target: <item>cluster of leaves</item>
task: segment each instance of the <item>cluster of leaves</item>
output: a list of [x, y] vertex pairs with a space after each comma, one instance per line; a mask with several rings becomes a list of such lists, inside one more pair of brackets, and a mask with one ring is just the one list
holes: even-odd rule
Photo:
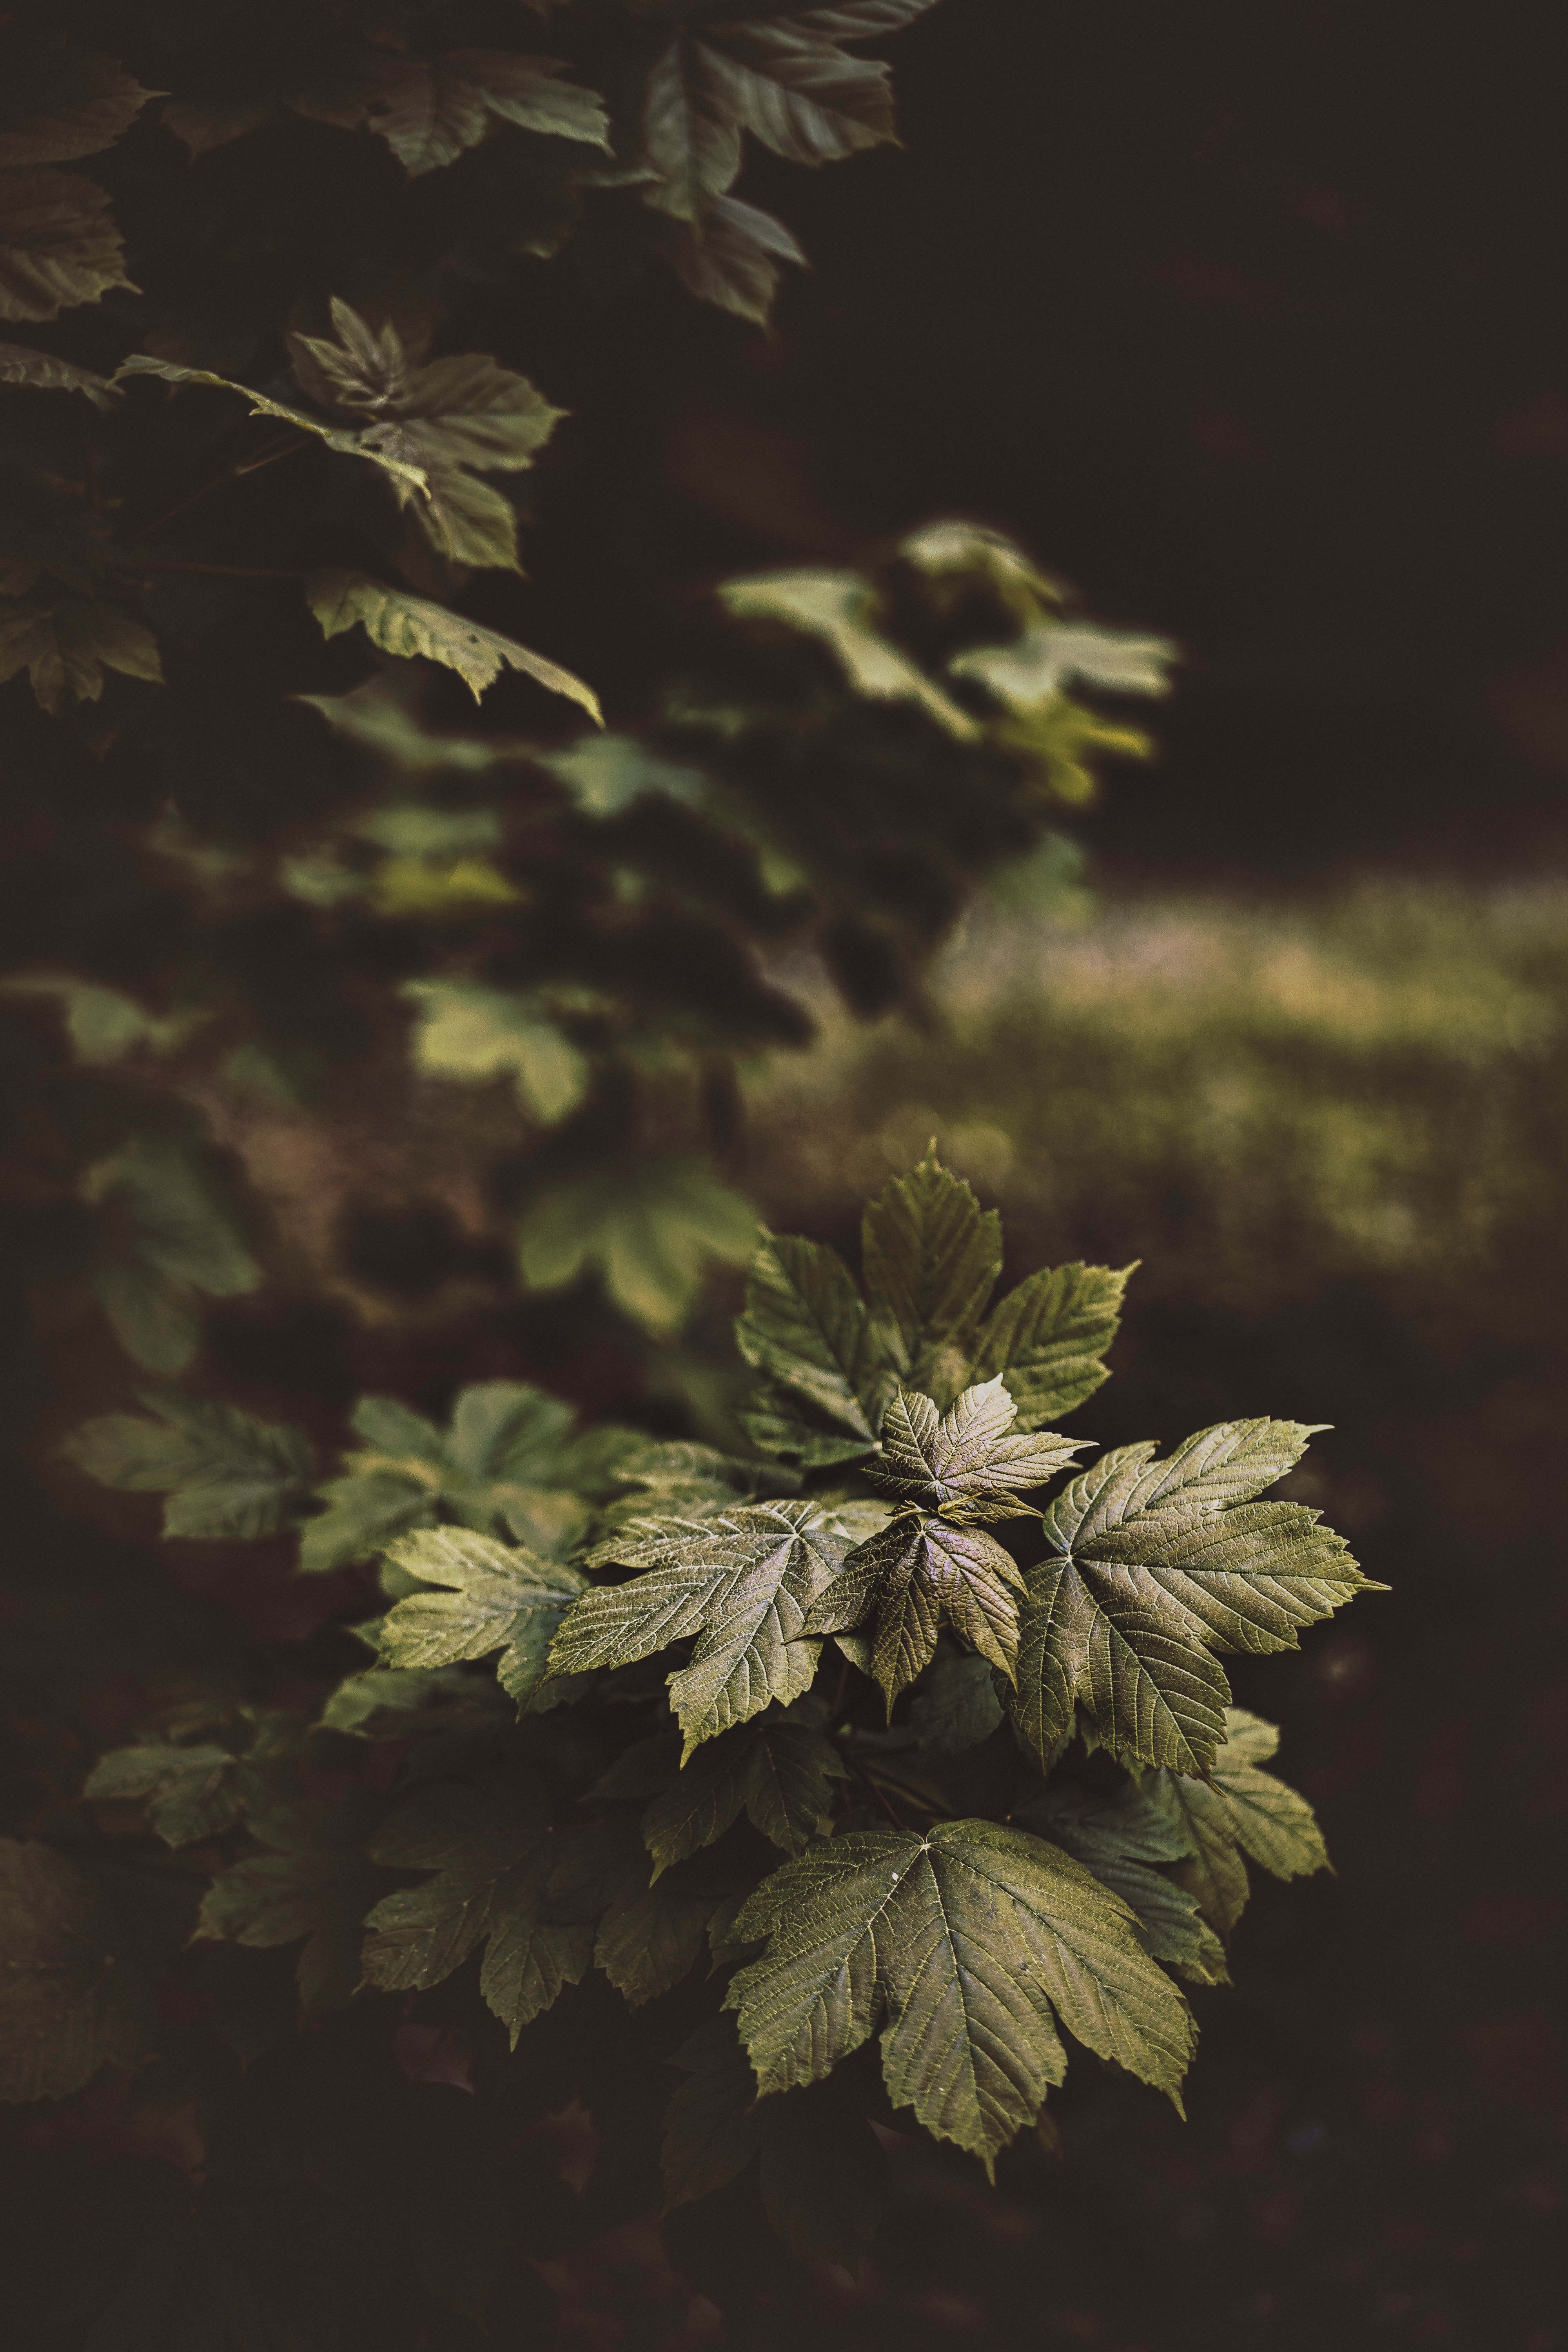
[[[931, 1155], [867, 1206], [863, 1294], [835, 1253], [803, 1239], [763, 1238], [737, 1336], [761, 1379], [748, 1419], [752, 1455], [590, 1428], [534, 1390], [495, 1381], [463, 1391], [446, 1433], [385, 1398], [359, 1408], [360, 1451], [323, 1486], [301, 1435], [169, 1390], [78, 1433], [73, 1459], [102, 1483], [163, 1494], [171, 1535], [252, 1538], [297, 1528], [303, 1570], [376, 1559], [381, 1612], [354, 1627], [374, 1661], [299, 1704], [185, 1704], [97, 1763], [84, 1794], [102, 1835], [151, 1836], [192, 1860], [195, 1947], [167, 1966], [190, 1987], [208, 1945], [295, 1952], [299, 2019], [321, 2032], [382, 2011], [463, 2051], [468, 2086], [503, 2107], [521, 2066], [557, 2105], [581, 2096], [605, 2130], [646, 2132], [676, 2239], [689, 2206], [724, 2221], [744, 2176], [790, 2251], [853, 2261], [884, 2194], [879, 2133], [917, 2125], [993, 2167], [1064, 2079], [1069, 2042], [1180, 2102], [1197, 2033], [1185, 1987], [1224, 1985], [1251, 1863], [1286, 1879], [1328, 1864], [1310, 1806], [1269, 1770], [1277, 1731], [1231, 1701], [1220, 1657], [1282, 1650], [1369, 1582], [1313, 1509], [1264, 1495], [1300, 1457], [1310, 1431], [1268, 1419], [1205, 1429], [1163, 1456], [1140, 1444], [1073, 1469], [1085, 1446], [1050, 1428], [1100, 1385], [1127, 1276], [1079, 1264], [1042, 1270], [991, 1305], [1002, 1257], [999, 1221]], [[20, 1964], [0, 2046], [9, 2096], [62, 2095], [155, 2039], [142, 2000], [106, 1996], [115, 1931], [95, 1893], [90, 1843], [80, 1864], [37, 1843], [4, 1846], [5, 1958]], [[628, 2122], [626, 2075], [662, 2123]], [[607, 2024], [598, 1985], [623, 2003], [624, 2029]]]

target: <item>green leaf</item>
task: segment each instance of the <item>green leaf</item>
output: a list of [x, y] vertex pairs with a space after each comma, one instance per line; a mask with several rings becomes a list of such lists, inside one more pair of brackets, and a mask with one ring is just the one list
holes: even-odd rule
[[608, 147], [608, 120], [597, 93], [555, 79], [563, 68], [553, 61], [500, 50], [451, 50], [433, 58], [385, 57], [353, 120], [364, 121], [384, 140], [412, 177], [444, 167], [479, 142], [499, 121], [548, 136]]
[[522, 2027], [552, 2004], [564, 1985], [579, 1981], [589, 1963], [593, 1937], [583, 1927], [546, 1919], [542, 1905], [551, 1863], [547, 1811], [541, 1790], [514, 1776], [474, 1790], [446, 1782], [417, 1790], [393, 1812], [372, 1843], [372, 1857], [384, 1866], [436, 1873], [422, 1885], [384, 1897], [368, 1915], [363, 1958], [366, 1980], [387, 1990], [423, 1990], [449, 1976], [482, 1942], [486, 1948], [480, 1976], [481, 1994], [515, 2042]]
[[977, 723], [934, 684], [904, 652], [877, 632], [879, 610], [873, 592], [857, 574], [788, 572], [726, 582], [718, 592], [725, 607], [734, 617], [771, 622], [818, 637], [830, 648], [854, 691], [869, 698], [909, 700], [920, 705], [947, 733], [964, 740], [978, 735]]
[[400, 658], [426, 657], [458, 672], [478, 700], [505, 667], [521, 671], [552, 692], [577, 701], [598, 724], [603, 721], [596, 697], [581, 680], [511, 640], [428, 601], [341, 569], [315, 572], [307, 583], [307, 601], [328, 638], [361, 625], [375, 646]]
[[540, 754], [539, 761], [567, 786], [578, 809], [595, 818], [616, 817], [644, 797], [656, 795], [690, 805], [700, 805], [711, 793], [710, 780], [702, 770], [672, 762], [656, 754], [633, 737], [613, 732], [581, 739], [563, 751]]
[[1177, 1835], [1184, 1857], [1173, 1874], [1222, 1938], [1230, 1937], [1247, 1898], [1248, 1885], [1243, 1853], [1276, 1875], [1287, 1879], [1331, 1866], [1310, 1804], [1260, 1765], [1278, 1747], [1278, 1730], [1243, 1709], [1226, 1710], [1227, 1745], [1220, 1750], [1208, 1783], [1161, 1770], [1145, 1782], [1150, 1799]]
[[162, 1055], [176, 1049], [206, 1017], [204, 1013], [181, 1013], [164, 1016], [153, 1015], [127, 992], [68, 973], [26, 972], [0, 980], [0, 994], [53, 1000], [59, 1008], [74, 1056], [81, 1063], [110, 1064], [138, 1049]]
[[238, 394], [249, 404], [249, 415], [274, 418], [314, 436], [336, 453], [357, 457], [373, 464], [400, 486], [428, 496], [429, 485], [423, 470], [388, 446], [376, 428], [351, 431], [331, 426], [300, 410], [275, 401], [249, 387], [205, 370], [189, 367], [142, 352], [125, 359], [111, 380], [117, 384], [128, 376], [155, 376], [174, 384], [198, 383]]
[[124, 272], [122, 244], [107, 192], [79, 173], [40, 170], [6, 173], [0, 214], [0, 320], [53, 320], [61, 309], [97, 301], [111, 288], [135, 289]]
[[360, 1927], [380, 1885], [366, 1858], [365, 1833], [369, 1817], [364, 1801], [352, 1798], [337, 1801], [306, 1799], [252, 1816], [247, 1826], [261, 1849], [219, 1873], [203, 1900], [195, 1934], [195, 1940], [224, 1940], [265, 1948], [303, 1942], [296, 1970], [304, 2013], [312, 2020], [345, 2005], [357, 1987]]
[[1157, 697], [1170, 691], [1169, 667], [1177, 650], [1170, 641], [1110, 632], [1080, 625], [1039, 618], [1011, 646], [969, 649], [957, 655], [947, 665], [952, 675], [978, 678], [1008, 709], [1021, 715], [1036, 712], [1065, 693], [1068, 684], [1079, 681], [1113, 692]]
[[884, 2076], [894, 2105], [910, 2105], [928, 2130], [979, 2155], [990, 2171], [998, 2150], [1036, 2116], [1048, 2087], [1064, 2078], [1066, 2061], [1052, 2015], [1089, 2048], [1177, 2097], [1195, 2034], [1184, 2001], [1139, 1943], [1128, 1908], [1065, 1853], [1026, 1832], [979, 1820], [938, 1824], [928, 1835], [866, 1831], [834, 1839], [773, 1874], [739, 1914], [737, 1934], [771, 1938], [763, 1957], [738, 1972], [728, 1994], [763, 2094], [820, 2079], [886, 2021], [882, 2040]]
[[645, 1888], [618, 1896], [605, 1914], [594, 1946], [594, 1961], [632, 2007], [639, 2007], [667, 1992], [686, 1977], [701, 1956], [713, 1907], [713, 1898], [682, 1893], [668, 1885], [655, 1888]]
[[1059, 1421], [1095, 1393], [1110, 1375], [1101, 1359], [1116, 1335], [1126, 1283], [1135, 1267], [1115, 1270], [1076, 1263], [1038, 1270], [999, 1302], [987, 1319], [974, 1347], [973, 1376], [979, 1381], [1002, 1376], [1018, 1408], [1018, 1426], [1026, 1431]]
[[510, 1073], [523, 1107], [544, 1124], [555, 1124], [576, 1108], [587, 1087], [587, 1060], [526, 995], [485, 988], [462, 980], [405, 982], [401, 992], [420, 1008], [412, 1046], [415, 1067], [432, 1075], [474, 1082]]
[[614, 1537], [592, 1559], [645, 1571], [625, 1585], [595, 1589], [578, 1601], [564, 1621], [550, 1653], [552, 1675], [629, 1664], [680, 1640], [696, 1638], [690, 1662], [668, 1677], [672, 1706], [682, 1726], [688, 1757], [702, 1742], [760, 1713], [774, 1699], [784, 1706], [808, 1691], [817, 1666], [820, 1643], [802, 1638], [810, 1605], [839, 1572], [854, 1541], [830, 1508], [814, 1501], [779, 1501], [750, 1506], [697, 1520], [670, 1519], [635, 1540]]
[[67, 1858], [41, 1842], [0, 1840], [0, 2102], [19, 2103], [67, 2097], [83, 2087], [105, 2063], [132, 2065], [141, 2054], [142, 2024], [138, 1983], [131, 1970], [116, 1964], [108, 1905], [97, 1885]]
[[741, 2174], [761, 2147], [763, 2110], [757, 2102], [755, 2076], [731, 2016], [725, 2014], [704, 2022], [668, 2062], [685, 2075], [666, 2106], [661, 2159], [668, 2210], [713, 2192]]
[[913, 1504], [969, 1523], [1026, 1516], [1030, 1507], [1018, 1500], [1018, 1491], [1045, 1484], [1082, 1445], [1051, 1433], [1009, 1435], [1017, 1408], [999, 1378], [964, 1390], [942, 1416], [931, 1397], [899, 1390], [885, 1413], [877, 1458], [865, 1465], [866, 1476], [905, 1507]]
[[650, 1804], [642, 1818], [642, 1837], [655, 1862], [655, 1880], [673, 1864], [717, 1841], [744, 1810], [753, 1823], [772, 1843], [792, 1854], [831, 1828], [834, 1781], [847, 1777], [847, 1769], [831, 1743], [809, 1725], [771, 1711], [701, 1746], [684, 1764], [671, 1787]]
[[[749, 1434], [768, 1452], [796, 1454], [809, 1463], [852, 1458], [871, 1451], [893, 1383], [891, 1369], [849, 1273], [832, 1248], [795, 1237], [768, 1236], [758, 1248], [749, 1269], [744, 1312], [735, 1325], [737, 1344], [748, 1363], [769, 1377], [770, 1386], [742, 1421]], [[824, 1439], [833, 1449], [824, 1454], [813, 1437]]]
[[182, 1372], [195, 1351], [198, 1337], [197, 1294], [222, 1298], [246, 1294], [259, 1285], [262, 1272], [214, 1207], [189, 1160], [178, 1150], [134, 1141], [89, 1169], [79, 1188], [83, 1200], [102, 1213], [108, 1253], [92, 1287], [123, 1347], [147, 1369], [167, 1374]]
[[816, 165], [894, 138], [887, 66], [846, 55], [822, 24], [811, 17], [758, 17], [748, 21], [709, 23], [676, 34], [649, 73], [643, 123], [645, 152], [662, 181], [652, 200], [681, 218], [700, 221], [713, 200], [725, 194], [740, 170], [742, 132], [750, 131], [784, 159]]
[[1003, 1711], [995, 1691], [993, 1669], [984, 1656], [950, 1653], [937, 1656], [912, 1704], [910, 1720], [923, 1751], [939, 1756], [952, 1756], [967, 1751], [989, 1737], [1003, 1722]]
[[140, 1401], [156, 1419], [114, 1414], [87, 1423], [66, 1441], [60, 1451], [79, 1468], [104, 1485], [125, 1491], [165, 1493], [164, 1535], [205, 1539], [261, 1538], [289, 1524], [302, 1504], [313, 1466], [313, 1451], [303, 1434], [288, 1424], [268, 1424], [216, 1400], [184, 1397], [164, 1390], [140, 1391]]
[[451, 1738], [460, 1745], [471, 1738], [484, 1744], [513, 1720], [498, 1685], [464, 1673], [461, 1668], [405, 1669], [372, 1667], [344, 1679], [327, 1699], [319, 1719], [319, 1727], [372, 1742]]
[[1075, 1699], [1088, 1714], [1101, 1741], [1128, 1761], [1206, 1774], [1224, 1738], [1228, 1685], [1214, 1648], [1260, 1653], [1296, 1646], [1297, 1631], [1370, 1587], [1342, 1541], [1301, 1505], [1253, 1499], [1300, 1459], [1311, 1431], [1295, 1423], [1258, 1420], [1221, 1424], [1199, 1433], [1161, 1462], [1149, 1444], [1118, 1450], [1074, 1479], [1043, 1516], [1050, 1555], [1027, 1575], [1015, 1711], [1023, 1737], [1043, 1766], [1070, 1727]]
[[712, 303], [758, 325], [767, 324], [778, 287], [781, 263], [805, 268], [807, 257], [790, 231], [774, 217], [734, 197], [722, 194], [710, 205], [699, 223], [656, 213], [645, 222], [645, 233], [659, 256], [696, 299]]
[[1003, 1250], [1000, 1215], [982, 1212], [969, 1186], [938, 1164], [933, 1150], [919, 1167], [888, 1183], [877, 1200], [868, 1204], [863, 1220], [863, 1260], [868, 1297], [884, 1339], [904, 1381], [946, 1404], [963, 1385], [986, 1300], [1001, 1270]]
[[162, 668], [156, 642], [143, 625], [121, 605], [100, 600], [62, 596], [47, 602], [36, 599], [0, 607], [0, 684], [26, 668], [37, 703], [56, 717], [70, 703], [98, 700], [102, 694], [104, 667], [151, 682], [162, 683]]
[[533, 1199], [518, 1229], [519, 1263], [526, 1284], [536, 1290], [559, 1288], [597, 1267], [615, 1303], [650, 1331], [666, 1335], [679, 1327], [696, 1298], [710, 1264], [740, 1265], [752, 1256], [757, 1232], [756, 1213], [743, 1197], [719, 1181], [700, 1160], [679, 1153], [648, 1158], [622, 1158], [589, 1175], [552, 1187]]
[[[1053, 1780], [1043, 1797], [1014, 1815], [1081, 1862], [1135, 1913], [1144, 1942], [1152, 1956], [1194, 1981], [1209, 1984], [1228, 1983], [1222, 1945], [1200, 1914], [1197, 1899], [1165, 1867], [1184, 1858], [1191, 1848], [1184, 1829], [1154, 1799], [1130, 1785], [1112, 1795]], [[1182, 1788], [1202, 1788], [1198, 1782], [1182, 1782]]]
[[80, 392], [100, 409], [110, 409], [119, 394], [115, 386], [103, 377], [55, 354], [0, 341], [0, 382], [36, 388]]
[[1014, 1679], [1019, 1640], [1016, 1592], [1024, 1589], [1024, 1577], [1009, 1553], [982, 1528], [901, 1508], [883, 1530], [855, 1549], [837, 1580], [814, 1601], [805, 1622], [807, 1633], [846, 1633], [875, 1616], [870, 1672], [885, 1692], [889, 1717], [899, 1692], [917, 1679], [935, 1654], [940, 1622], [944, 1620], [1010, 1682]]
[[500, 1685], [521, 1706], [543, 1676], [551, 1641], [567, 1607], [587, 1588], [580, 1571], [465, 1529], [432, 1528], [405, 1537], [392, 1545], [389, 1559], [407, 1574], [449, 1590], [415, 1593], [396, 1603], [383, 1623], [381, 1655], [393, 1667], [434, 1667], [487, 1656], [498, 1649], [505, 1651], [497, 1670]]
[[38, 47], [14, 45], [8, 57], [5, 89], [0, 100], [0, 165], [26, 167], [73, 160], [97, 152], [115, 143], [147, 102], [161, 93], [143, 89], [111, 58], [72, 42], [46, 40]]
[[142, 1802], [151, 1827], [173, 1848], [221, 1834], [239, 1818], [242, 1799], [235, 1780], [236, 1759], [226, 1749], [214, 1745], [176, 1746], [166, 1741], [116, 1749], [99, 1760], [86, 1784], [82, 1794], [93, 1802]]

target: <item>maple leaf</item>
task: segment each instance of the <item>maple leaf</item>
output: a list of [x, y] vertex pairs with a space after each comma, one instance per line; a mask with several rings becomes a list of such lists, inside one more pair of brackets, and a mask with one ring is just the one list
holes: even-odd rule
[[393, 1667], [430, 1669], [504, 1651], [497, 1670], [501, 1687], [522, 1706], [544, 1675], [550, 1643], [564, 1612], [588, 1586], [581, 1571], [467, 1529], [432, 1528], [399, 1538], [387, 1554], [394, 1567], [428, 1585], [447, 1586], [447, 1591], [415, 1592], [396, 1602], [382, 1624], [380, 1654]]

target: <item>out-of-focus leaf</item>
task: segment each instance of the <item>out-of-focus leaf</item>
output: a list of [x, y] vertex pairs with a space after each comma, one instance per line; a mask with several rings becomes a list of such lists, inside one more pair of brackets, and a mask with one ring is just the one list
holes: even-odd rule
[[0, 383], [43, 389], [81, 392], [97, 408], [110, 409], [119, 396], [117, 387], [105, 378], [60, 356], [0, 341]]
[[511, 1076], [523, 1106], [545, 1124], [555, 1123], [576, 1108], [586, 1087], [588, 1062], [529, 997], [458, 980], [405, 982], [403, 991], [420, 1009], [412, 1044], [416, 1066], [434, 1076], [479, 1081], [504, 1073]]
[[202, 1902], [195, 1938], [228, 1941], [262, 1948], [302, 1943], [296, 1971], [305, 2016], [316, 2018], [345, 2005], [358, 1985], [360, 1926], [381, 1885], [366, 1854], [366, 1836], [374, 1813], [358, 1799], [307, 1799], [253, 1815], [247, 1825], [260, 1850], [233, 1864], [216, 1876]]
[[68, 40], [30, 39], [36, 28], [29, 25], [10, 46], [5, 88], [0, 97], [0, 166], [25, 167], [70, 161], [99, 152], [117, 141], [156, 91], [142, 89], [112, 58]]
[[195, 1350], [199, 1330], [198, 1297], [227, 1297], [251, 1292], [261, 1281], [261, 1270], [212, 1204], [190, 1161], [177, 1150], [135, 1141], [91, 1167], [80, 1183], [81, 1197], [102, 1213], [105, 1225], [105, 1254], [92, 1287], [122, 1345], [134, 1359], [154, 1371], [174, 1375], [184, 1370]]
[[993, 1667], [979, 1654], [949, 1654], [937, 1655], [912, 1704], [910, 1720], [922, 1749], [936, 1756], [952, 1756], [966, 1751], [990, 1736], [1003, 1722], [1003, 1711], [995, 1691]]
[[911, 658], [877, 631], [878, 608], [873, 592], [858, 575], [799, 571], [730, 581], [719, 592], [726, 609], [737, 618], [773, 622], [816, 637], [828, 646], [855, 691], [870, 698], [909, 700], [920, 706], [950, 735], [967, 740], [979, 734], [978, 723], [931, 680]]
[[37, 599], [0, 605], [0, 684], [26, 669], [39, 707], [57, 716], [70, 703], [99, 700], [102, 693], [104, 667], [150, 682], [162, 683], [163, 674], [157, 643], [144, 625], [122, 606], [101, 599], [64, 597], [47, 603]]
[[143, 1804], [150, 1826], [173, 1848], [220, 1834], [241, 1816], [241, 1794], [236, 1780], [236, 1759], [226, 1748], [210, 1744], [179, 1746], [168, 1741], [134, 1746], [112, 1751], [99, 1760], [85, 1786], [83, 1795], [92, 1802], [138, 1802]]
[[116, 1963], [108, 1906], [94, 1882], [63, 1855], [43, 1843], [0, 1840], [0, 2099], [8, 2103], [63, 2098], [82, 2088], [105, 2063], [132, 2064], [140, 2054], [143, 2024], [140, 1987], [132, 1971]]
[[531, 1202], [518, 1231], [519, 1261], [525, 1281], [534, 1289], [560, 1288], [592, 1269], [601, 1271], [611, 1298], [629, 1315], [655, 1333], [677, 1329], [692, 1306], [710, 1264], [740, 1265], [751, 1257], [757, 1239], [756, 1213], [743, 1197], [718, 1181], [700, 1161], [681, 1154], [622, 1162], [546, 1190]]
[[168, 1390], [140, 1391], [139, 1400], [155, 1418], [112, 1414], [87, 1423], [66, 1441], [61, 1452], [79, 1468], [104, 1485], [132, 1492], [162, 1492], [168, 1496], [163, 1514], [163, 1534], [205, 1539], [266, 1537], [289, 1522], [304, 1501], [315, 1458], [308, 1438], [288, 1424], [268, 1424], [216, 1400], [184, 1397]]
[[767, 323], [778, 287], [782, 264], [806, 267], [806, 256], [784, 223], [729, 194], [713, 201], [699, 224], [665, 214], [652, 214], [644, 227], [657, 252], [693, 296], [759, 325]]
[[954, 656], [948, 666], [952, 675], [977, 678], [1010, 709], [1021, 714], [1037, 711], [1077, 681], [1118, 693], [1159, 696], [1170, 691], [1169, 667], [1177, 650], [1169, 641], [1107, 631], [1080, 625], [1039, 620], [1014, 645], [967, 650]]

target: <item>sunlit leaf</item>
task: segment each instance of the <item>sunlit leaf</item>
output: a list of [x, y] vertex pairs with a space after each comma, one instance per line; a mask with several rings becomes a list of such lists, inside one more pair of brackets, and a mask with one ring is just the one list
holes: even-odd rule
[[308, 602], [327, 637], [361, 625], [374, 646], [402, 658], [425, 656], [458, 672], [478, 699], [505, 667], [521, 671], [551, 691], [576, 701], [602, 724], [597, 698], [582, 681], [509, 638], [422, 598], [343, 570], [314, 573], [307, 585]]

